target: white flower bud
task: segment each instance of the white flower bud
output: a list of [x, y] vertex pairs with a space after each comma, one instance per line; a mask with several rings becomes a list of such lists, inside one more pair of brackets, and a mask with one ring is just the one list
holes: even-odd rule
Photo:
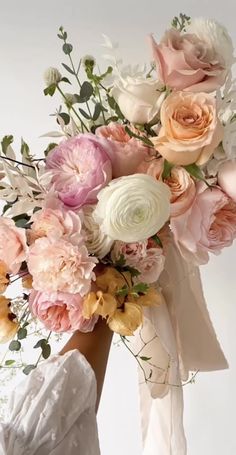
[[82, 59], [82, 63], [84, 67], [90, 66], [91, 67], [95, 66], [96, 62], [95, 58], [91, 55], [85, 55]]
[[44, 79], [47, 86], [49, 86], [53, 84], [56, 84], [61, 81], [62, 76], [61, 75], [61, 74], [57, 68], [50, 67], [45, 71], [44, 75]]
[[63, 101], [65, 101], [69, 104], [72, 105], [76, 103], [77, 101], [75, 95], [70, 93], [66, 93], [65, 96], [66, 100]]

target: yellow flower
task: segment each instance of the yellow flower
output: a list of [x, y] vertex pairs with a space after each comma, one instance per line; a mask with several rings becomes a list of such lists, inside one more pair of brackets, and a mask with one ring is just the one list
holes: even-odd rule
[[120, 289], [124, 286], [132, 286], [131, 276], [129, 272], [126, 272], [122, 273], [122, 274], [115, 269], [111, 267], [107, 267], [103, 273], [96, 278], [96, 283], [97, 287], [103, 291], [112, 295], [115, 295], [118, 289]]
[[5, 291], [6, 289], [9, 284], [9, 278], [7, 265], [2, 261], [0, 261], [0, 293], [6, 292]]
[[15, 321], [16, 317], [11, 311], [10, 308], [10, 301], [3, 296], [0, 296], [0, 343], [5, 343], [12, 339], [15, 335], [18, 330], [19, 326], [18, 322]]
[[117, 308], [117, 301], [114, 296], [107, 293], [103, 293], [102, 291], [90, 292], [84, 300], [83, 307], [83, 316], [85, 319], [89, 319], [95, 314], [102, 316], [103, 318], [110, 317], [114, 314]]
[[32, 283], [33, 279], [31, 275], [29, 274], [28, 274], [22, 278], [22, 284], [23, 288], [30, 290], [32, 289]]
[[132, 302], [125, 302], [123, 310], [118, 308], [115, 312], [114, 315], [109, 318], [108, 321], [109, 328], [113, 331], [123, 336], [129, 336], [133, 335], [137, 328], [142, 324], [143, 318], [143, 311], [140, 305], [136, 303]]
[[162, 294], [152, 287], [150, 287], [145, 295], [140, 296], [138, 299], [134, 300], [137, 303], [142, 306], [159, 306], [163, 301], [163, 299]]

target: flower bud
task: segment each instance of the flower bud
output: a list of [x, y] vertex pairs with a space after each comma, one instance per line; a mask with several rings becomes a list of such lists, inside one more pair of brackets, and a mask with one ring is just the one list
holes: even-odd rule
[[44, 75], [44, 79], [47, 86], [49, 86], [53, 84], [56, 84], [61, 81], [62, 76], [61, 75], [61, 74], [57, 68], [50, 67], [45, 71]]

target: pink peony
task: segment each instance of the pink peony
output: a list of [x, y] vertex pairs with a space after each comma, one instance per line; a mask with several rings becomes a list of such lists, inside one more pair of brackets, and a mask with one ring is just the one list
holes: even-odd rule
[[40, 292], [32, 290], [29, 297], [29, 304], [32, 314], [40, 320], [48, 330], [56, 332], [64, 332], [78, 330], [82, 332], [91, 332], [93, 329], [99, 317], [94, 316], [90, 319], [84, 319], [82, 315], [83, 300], [80, 294], [72, 294], [60, 292]]
[[83, 296], [89, 292], [91, 285], [91, 280], [95, 278], [93, 270], [98, 260], [93, 257], [89, 257], [87, 249], [81, 237], [81, 244], [74, 245], [70, 242], [62, 238], [58, 240], [44, 237], [36, 240], [34, 244], [30, 247], [28, 257], [28, 269], [33, 278], [33, 285], [34, 289], [41, 291], [53, 292], [57, 291], [73, 293], [79, 293]]
[[157, 65], [161, 81], [171, 88], [177, 90], [185, 90], [203, 92], [213, 92], [224, 84], [227, 72], [225, 66], [222, 65], [221, 58], [209, 48], [209, 44], [199, 39], [195, 34], [187, 33], [181, 33], [174, 29], [170, 29], [165, 34], [160, 44], [157, 44], [151, 35], [151, 43], [154, 59]]
[[8, 269], [8, 271], [15, 275], [19, 270], [23, 261], [26, 259], [27, 247], [25, 230], [21, 228], [16, 227], [13, 220], [2, 216], [0, 219], [0, 260], [4, 262]]
[[112, 176], [112, 168], [110, 159], [108, 155], [109, 142], [105, 140], [101, 141], [92, 134], [81, 134], [60, 144], [51, 151], [46, 160], [46, 168], [52, 171], [53, 176], [51, 182], [61, 201], [68, 207], [75, 210], [80, 208], [85, 204], [94, 204], [97, 200], [97, 195], [100, 190], [108, 184]]
[[187, 212], [177, 217], [171, 218], [171, 227], [175, 241], [182, 254], [186, 259], [199, 265], [207, 263], [209, 259], [209, 252], [219, 254], [223, 248], [231, 245], [236, 236], [236, 203], [231, 200], [219, 187], [211, 188], [207, 188], [204, 183], [197, 184], [197, 194], [194, 202]]
[[132, 174], [137, 172], [137, 168], [143, 160], [149, 157], [149, 151], [148, 147], [144, 146], [141, 141], [135, 138], [131, 138], [126, 132], [124, 126], [114, 122], [113, 122], [106, 126], [102, 126], [96, 129], [96, 134], [97, 136], [105, 138], [110, 142], [111, 146], [108, 151], [112, 164], [112, 169], [113, 177], [115, 178]]
[[138, 277], [138, 281], [143, 281], [147, 283], [153, 283], [157, 281], [160, 275], [164, 268], [165, 258], [162, 249], [157, 247], [153, 248], [148, 248], [148, 241], [139, 242], [133, 243], [125, 243], [120, 241], [116, 241], [111, 254], [112, 260], [115, 262], [123, 255], [127, 265], [137, 269], [141, 273]]
[[54, 239], [58, 239], [63, 236], [70, 240], [74, 244], [81, 242], [81, 229], [82, 225], [79, 215], [71, 211], [63, 211], [44, 208], [33, 215], [31, 219], [33, 223], [30, 230], [28, 232], [28, 238], [30, 243], [34, 242], [38, 238], [44, 237], [48, 237]]

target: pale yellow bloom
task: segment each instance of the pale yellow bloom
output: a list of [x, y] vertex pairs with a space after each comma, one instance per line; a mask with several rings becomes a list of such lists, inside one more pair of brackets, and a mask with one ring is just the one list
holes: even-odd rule
[[8, 271], [7, 265], [2, 261], [0, 261], [0, 293], [6, 292], [5, 291], [6, 289], [9, 284], [9, 280]]
[[140, 305], [136, 303], [132, 302], [125, 302], [123, 310], [118, 308], [115, 312], [114, 315], [109, 318], [108, 321], [109, 328], [113, 331], [123, 336], [129, 336], [133, 335], [137, 328], [142, 324], [143, 318], [143, 311]]
[[11, 312], [10, 307], [10, 301], [3, 296], [0, 296], [0, 343], [5, 343], [12, 339], [15, 335], [18, 330], [19, 326], [18, 322], [16, 322], [15, 318], [16, 318], [14, 314]]
[[83, 317], [86, 319], [90, 319], [94, 314], [102, 316], [103, 318], [110, 317], [114, 314], [117, 308], [117, 301], [114, 296], [107, 293], [103, 293], [102, 291], [90, 292], [84, 300], [83, 309]]
[[126, 272], [122, 273], [122, 274], [115, 269], [111, 267], [107, 267], [104, 272], [96, 278], [96, 283], [97, 287], [103, 291], [112, 295], [115, 295], [117, 291], [123, 287], [123, 286], [127, 286], [131, 287], [132, 285], [130, 272]]

